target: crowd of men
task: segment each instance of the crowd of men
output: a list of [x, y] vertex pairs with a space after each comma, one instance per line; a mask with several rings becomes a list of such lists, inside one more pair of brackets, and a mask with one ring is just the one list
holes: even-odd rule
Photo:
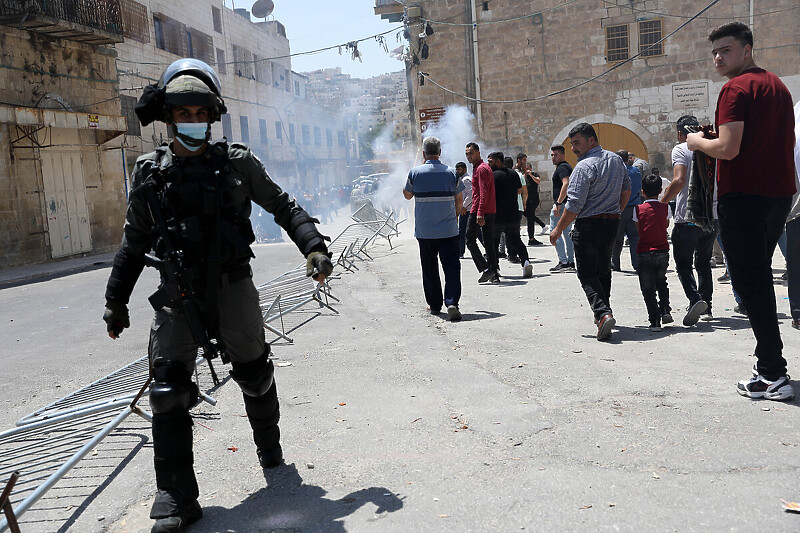
[[[592, 310], [598, 341], [609, 339], [616, 323], [611, 306], [612, 271], [620, 271], [625, 238], [629, 244], [631, 267], [637, 272], [651, 332], [673, 320], [666, 274], [669, 263], [670, 242], [677, 276], [688, 301], [683, 326], [694, 326], [700, 319], [712, 320], [713, 279], [710, 269], [715, 240], [721, 244], [738, 311], [748, 316], [757, 342], [752, 376], [737, 383], [737, 391], [745, 397], [784, 400], [794, 397], [779, 330], [771, 264], [775, 248], [783, 238], [793, 327], [800, 330], [800, 241], [800, 197], [797, 173], [800, 166], [800, 145], [796, 146], [795, 113], [789, 91], [776, 75], [757, 67], [752, 57], [753, 33], [742, 22], [722, 25], [709, 35], [716, 70], [730, 80], [720, 92], [714, 127], [702, 128], [693, 115], [681, 116], [674, 127], [678, 143], [672, 151], [673, 180], [664, 180], [647, 162], [624, 150], [615, 153], [602, 148], [595, 130], [588, 122], [575, 125], [569, 133], [570, 148], [579, 160], [573, 169], [567, 161], [564, 145], [551, 146], [550, 155], [554, 167], [549, 242], [557, 248], [558, 262], [550, 272], [575, 272]], [[403, 192], [407, 199], [415, 198], [415, 235], [419, 242], [425, 295], [431, 314], [439, 314], [445, 305], [450, 321], [460, 320], [461, 279], [459, 258], [468, 250], [478, 272], [478, 283], [500, 282], [500, 256], [522, 265], [522, 277], [531, 278], [533, 270], [520, 230], [523, 213], [528, 223], [528, 245], [536, 245], [535, 224], [546, 226], [535, 214], [541, 180], [520, 152], [515, 161], [501, 152], [490, 152], [484, 162], [477, 142], [467, 143], [464, 156], [473, 169], [471, 179], [463, 161], [450, 168], [439, 161], [442, 146], [435, 136], [423, 140], [423, 164], [411, 170]], [[437, 258], [444, 272], [445, 286], [442, 294]], [[668, 240], [670, 210], [674, 225]]]

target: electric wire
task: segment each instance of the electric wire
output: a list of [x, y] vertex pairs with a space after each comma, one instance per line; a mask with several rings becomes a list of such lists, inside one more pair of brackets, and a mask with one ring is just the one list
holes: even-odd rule
[[[670, 13], [644, 9], [635, 7], [631, 5], [624, 5], [612, 0], [603, 0], [604, 4], [611, 5], [608, 7], [616, 7], [622, 9], [629, 9], [634, 12], [649, 14], [665, 17], [684, 19], [690, 18], [686, 15], [681, 15]], [[765, 11], [752, 14], [754, 18], [776, 14], [794, 10], [800, 8], [800, 3], [797, 5], [770, 11]], [[708, 16], [704, 18], [711, 20], [731, 20], [732, 17], [722, 17]], [[733, 18], [738, 18], [745, 19], [750, 17], [749, 12], [739, 17], [734, 16]]]
[[503, 104], [519, 103], [542, 100], [568, 92], [593, 82], [605, 76], [638, 58], [645, 52], [653, 48], [662, 43], [673, 35], [698, 18], [721, 0], [713, 0], [708, 5], [696, 14], [684, 22], [671, 32], [658, 41], [625, 60], [620, 62], [599, 74], [566, 88], [551, 92], [547, 94], [534, 97], [523, 98], [507, 100], [499, 100], [479, 99], [465, 95], [444, 86], [438, 83], [427, 74], [418, 70], [419, 75], [423, 77], [426, 81], [429, 81], [444, 91], [469, 101], [484, 103]]

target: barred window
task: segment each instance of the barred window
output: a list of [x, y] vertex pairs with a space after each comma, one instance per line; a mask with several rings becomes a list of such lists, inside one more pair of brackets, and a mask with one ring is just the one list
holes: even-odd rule
[[126, 117], [127, 125], [127, 135], [140, 136], [141, 134], [141, 126], [136, 114], [135, 115], [134, 106], [137, 101], [136, 97], [125, 95], [120, 95], [121, 107], [121, 114]]
[[647, 57], [663, 55], [663, 43], [658, 43], [662, 38], [662, 20], [655, 20], [639, 21], [639, 51], [643, 57]]
[[252, 52], [240, 46], [233, 45], [233, 60], [235, 63], [236, 74], [240, 77], [251, 79], [254, 79], [253, 58]]
[[216, 50], [217, 63], [216, 64], [217, 70], [220, 74], [227, 75], [227, 67], [225, 50], [218, 48]]
[[167, 51], [176, 55], [183, 56], [187, 56], [186, 26], [178, 21], [160, 13], [154, 13], [153, 15], [156, 43], [157, 48]]
[[121, 0], [123, 31], [123, 36], [143, 43], [149, 43], [150, 39], [149, 26], [147, 16], [147, 7], [140, 3], [130, 0]]
[[283, 137], [282, 136], [282, 125], [280, 121], [275, 121], [275, 123], [276, 139], [282, 142]]
[[264, 145], [268, 144], [267, 124], [265, 119], [259, 119], [259, 123], [260, 143]]
[[187, 32], [187, 40], [189, 56], [190, 57], [196, 58], [210, 64], [214, 62], [214, 53], [213, 40], [211, 36], [193, 28], [189, 28]]
[[240, 122], [241, 138], [242, 142], [246, 143], [250, 143], [249, 126], [248, 116], [240, 116]]
[[222, 33], [222, 25], [221, 12], [219, 8], [212, 6], [212, 16], [214, 32], [215, 31], [219, 33]]
[[255, 77], [256, 81], [265, 84], [270, 85], [272, 76], [270, 62], [264, 58], [257, 55], [253, 54]]
[[223, 135], [229, 142], [233, 142], [232, 129], [231, 118], [230, 114], [226, 114], [221, 115], [221, 120], [223, 131]]
[[628, 25], [619, 25], [615, 26], [610, 26], [606, 28], [606, 57], [608, 62], [612, 62], [625, 60], [629, 58], [629, 30]]

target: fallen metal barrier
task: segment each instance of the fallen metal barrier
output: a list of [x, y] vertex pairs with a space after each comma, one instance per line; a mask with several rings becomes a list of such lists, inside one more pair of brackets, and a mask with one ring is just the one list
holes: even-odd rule
[[[8, 489], [7, 504], [11, 509], [10, 513], [2, 506], [5, 516], [0, 522], [0, 532], [13, 527], [17, 519], [28, 510], [106, 437], [116, 429], [130, 414], [134, 413], [151, 422], [152, 415], [138, 406], [138, 402], [149, 393], [150, 376], [148, 360], [146, 356], [18, 420], [16, 428], [0, 433], [0, 480], [16, 480]], [[215, 405], [215, 399], [201, 391], [200, 400]], [[197, 365], [205, 359], [198, 357]]]
[[402, 221], [395, 221], [393, 212], [386, 214], [374, 208], [370, 201], [357, 209], [350, 217], [355, 221], [370, 225], [374, 229], [389, 242], [390, 249], [392, 249], [391, 237], [399, 236], [398, 226]]

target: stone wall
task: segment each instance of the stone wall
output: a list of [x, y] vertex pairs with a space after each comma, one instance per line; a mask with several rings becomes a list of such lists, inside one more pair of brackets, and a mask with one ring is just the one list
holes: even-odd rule
[[[115, 53], [111, 48], [86, 45], [2, 26], [0, 33], [0, 186], [0, 267], [43, 262], [52, 259], [52, 247], [48, 230], [48, 210], [43, 181], [41, 157], [45, 150], [65, 150], [79, 153], [84, 179], [88, 223], [91, 234], [91, 249], [85, 253], [109, 252], [119, 245], [125, 203], [124, 182], [119, 139], [113, 139], [122, 122], [117, 92]], [[101, 117], [97, 129], [89, 129], [89, 114]], [[66, 127], [68, 141], [63, 141], [55, 126]], [[24, 114], [22, 128], [17, 125]], [[25, 132], [37, 142], [25, 137]]]
[[[521, 0], [488, 1], [489, 11], [482, 11], [482, 2], [477, 2], [478, 50], [482, 100], [531, 100], [522, 103], [481, 103], [482, 126], [481, 139], [485, 145], [512, 152], [525, 151], [534, 167], [545, 177], [553, 170], [548, 155], [550, 145], [562, 143], [570, 127], [579, 122], [611, 122], [633, 131], [646, 145], [651, 164], [661, 169], [664, 176], [671, 177], [670, 152], [675, 143], [674, 123], [681, 115], [693, 113], [702, 121], [712, 121], [718, 93], [725, 80], [715, 74], [706, 37], [712, 28], [734, 19], [749, 23], [749, 0], [723, 1], [665, 41], [663, 55], [635, 59], [594, 81], [587, 81], [616, 65], [606, 60], [606, 26], [629, 24], [631, 56], [638, 51], [637, 21], [661, 19], [663, 35], [670, 33], [707, 4], [683, 0], [654, 0], [625, 2], [616, 7], [601, 0], [574, 2], [567, 5], [561, 0], [549, 0], [534, 3]], [[418, 66], [433, 80], [459, 94], [474, 97], [471, 27], [444, 24], [470, 22], [470, 0], [434, 0], [421, 3], [424, 17], [431, 20], [435, 33], [426, 39], [431, 55]], [[755, 57], [758, 64], [782, 77], [796, 100], [800, 99], [800, 13], [795, 0], [755, 0], [754, 15]], [[415, 87], [417, 109], [457, 104], [467, 105], [476, 113], [478, 106], [427, 81], [422, 87]], [[708, 101], [679, 107], [673, 106], [673, 92], [682, 84], [707, 84]], [[546, 204], [550, 185], [543, 180], [542, 197]], [[537, 11], [542, 15], [519, 18]], [[516, 21], [491, 23], [516, 17]], [[413, 26], [412, 35], [419, 33], [418, 26]]]

